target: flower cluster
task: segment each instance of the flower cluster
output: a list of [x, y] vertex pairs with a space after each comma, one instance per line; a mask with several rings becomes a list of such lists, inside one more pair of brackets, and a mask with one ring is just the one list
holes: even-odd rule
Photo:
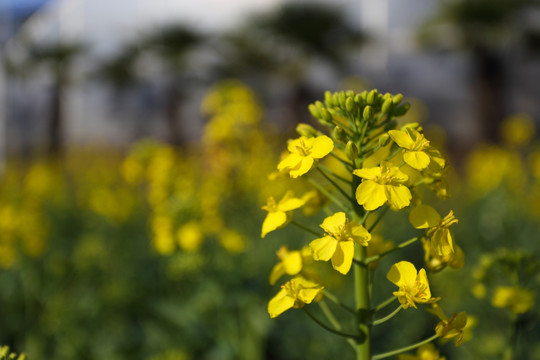
[[[321, 326], [352, 341], [360, 359], [371, 359], [370, 344], [371, 327], [388, 321], [401, 310], [437, 302], [441, 298], [432, 296], [426, 270], [439, 271], [448, 266], [458, 268], [464, 264], [464, 255], [454, 238], [452, 227], [458, 221], [451, 210], [444, 218], [432, 207], [422, 202], [420, 188], [424, 186], [443, 198], [449, 194], [444, 180], [446, 161], [440, 151], [427, 140], [420, 125], [412, 123], [398, 127], [397, 119], [406, 113], [409, 107], [402, 95], [382, 94], [375, 90], [356, 93], [351, 91], [334, 93], [325, 92], [325, 102], [318, 101], [309, 106], [309, 111], [328, 132], [318, 130], [307, 124], [301, 124], [296, 128], [300, 136], [288, 142], [287, 149], [277, 167], [278, 175], [273, 174], [272, 179], [285, 177], [304, 184], [306, 194], [315, 191], [328, 200], [317, 204], [327, 213], [320, 226], [324, 232], [310, 226], [306, 217], [301, 221], [294, 218], [294, 211], [308, 206], [308, 196], [296, 197], [290, 189], [278, 202], [272, 195], [262, 208], [268, 212], [262, 226], [261, 236], [270, 239], [269, 233], [292, 224], [310, 234], [311, 240], [300, 249], [294, 251], [282, 245], [278, 252], [279, 261], [272, 271], [269, 282], [273, 285], [283, 276], [292, 277], [269, 302], [268, 311], [271, 317], [275, 317], [290, 309], [302, 308]], [[418, 268], [411, 262], [404, 260], [391, 265], [387, 273], [387, 279], [398, 287], [392, 299], [377, 306], [372, 305], [372, 289], [379, 286], [373, 279], [371, 272], [377, 271], [386, 255], [415, 243], [422, 243], [426, 268]], [[423, 230], [421, 234], [396, 246], [382, 237], [380, 231], [384, 226], [384, 217], [388, 210], [407, 212], [413, 228]], [[332, 284], [316, 266], [329, 261], [332, 269], [342, 276], [354, 276], [355, 306], [347, 305], [330, 292]], [[444, 318], [434, 329], [434, 338], [459, 336], [468, 316], [461, 312], [456, 318]], [[355, 314], [355, 331], [345, 332], [326, 304], [326, 299]], [[317, 301], [333, 327], [326, 325], [311, 312], [306, 305]], [[396, 298], [400, 304], [396, 310], [381, 318], [377, 314], [384, 311]], [[434, 348], [423, 346], [420, 351], [439, 354]], [[304, 211], [304, 215], [313, 215], [314, 211]], [[392, 352], [396, 356], [400, 351]]]

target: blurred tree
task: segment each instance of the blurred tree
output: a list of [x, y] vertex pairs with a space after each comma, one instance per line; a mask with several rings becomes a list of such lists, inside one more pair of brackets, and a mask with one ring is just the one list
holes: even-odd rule
[[442, 2], [439, 13], [420, 30], [420, 39], [427, 47], [442, 49], [462, 49], [468, 51], [472, 55], [473, 67], [473, 89], [477, 114], [485, 140], [498, 141], [498, 129], [504, 117], [508, 115], [505, 106], [505, 58], [508, 54], [508, 44], [517, 42], [516, 36], [525, 36], [528, 30], [521, 26], [521, 31], [516, 31], [523, 17], [532, 6], [540, 4], [539, 0], [454, 0]]
[[47, 71], [52, 78], [52, 87], [50, 99], [50, 109], [49, 122], [47, 132], [47, 151], [49, 155], [56, 156], [61, 156], [64, 148], [64, 141], [63, 130], [65, 123], [63, 108], [63, 104], [65, 88], [70, 83], [70, 69], [74, 60], [86, 50], [86, 46], [81, 43], [56, 42], [44, 44], [31, 43], [25, 46], [26, 50], [25, 60], [16, 62], [8, 58], [6, 62], [7, 71], [12, 75], [25, 77], [43, 70]]
[[310, 83], [315, 65], [325, 66], [339, 76], [347, 72], [347, 56], [353, 48], [360, 45], [363, 39], [359, 30], [347, 21], [343, 11], [336, 6], [317, 3], [286, 3], [271, 13], [253, 16], [242, 29], [226, 36], [221, 53], [222, 61], [220, 72], [226, 76], [239, 74], [244, 77], [259, 73], [280, 77], [293, 87], [290, 106], [294, 122], [302, 121], [305, 116], [308, 103], [313, 100], [310, 93], [313, 89]]

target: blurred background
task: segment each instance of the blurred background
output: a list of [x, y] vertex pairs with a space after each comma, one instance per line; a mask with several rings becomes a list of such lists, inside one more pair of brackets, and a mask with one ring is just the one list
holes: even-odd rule
[[[345, 341], [325, 333], [297, 310], [270, 322], [265, 305], [278, 288], [268, 285], [268, 274], [277, 260], [275, 253], [282, 243], [296, 249], [310, 241], [297, 229], [286, 229], [260, 240], [260, 227], [265, 214], [260, 208], [269, 196], [281, 196], [290, 183], [267, 183], [286, 141], [300, 121], [314, 125], [306, 105], [323, 98], [324, 91], [378, 89], [383, 92], [403, 93], [412, 106], [405, 118], [422, 123], [428, 138], [451, 160], [451, 201], [436, 203], [443, 210], [453, 209], [460, 222], [456, 228], [457, 241], [467, 255], [465, 268], [437, 273], [434, 293], [443, 297], [452, 311], [465, 310], [476, 318], [475, 336], [460, 349], [445, 344], [440, 351], [450, 359], [500, 359], [508, 343], [514, 344], [516, 359], [538, 359], [539, 308], [535, 301], [540, 295], [540, 148], [536, 133], [540, 112], [540, 2], [536, 0], [376, 0], [303, 1], [283, 0], [203, 0], [196, 2], [164, 0], [0, 0], [0, 342], [35, 359], [301, 359], [354, 358]], [[380, 332], [374, 349], [402, 346], [432, 333], [433, 319], [401, 313], [412, 329], [389, 327]], [[398, 242], [411, 228], [391, 220], [391, 229], [383, 231], [385, 238]], [[503, 288], [510, 294], [506, 303], [492, 300]], [[409, 254], [419, 264], [423, 263], [420, 247]], [[316, 228], [322, 218], [305, 217]], [[382, 274], [392, 263], [381, 262]]]

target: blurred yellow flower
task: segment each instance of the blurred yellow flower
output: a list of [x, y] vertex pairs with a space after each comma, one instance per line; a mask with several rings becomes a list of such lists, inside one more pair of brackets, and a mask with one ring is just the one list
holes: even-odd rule
[[514, 286], [498, 286], [495, 290], [492, 300], [492, 306], [500, 308], [508, 308], [512, 313], [519, 314], [523, 314], [533, 308], [534, 304], [534, 296], [532, 292], [526, 289]]
[[300, 308], [307, 304], [311, 303], [321, 292], [324, 288], [323, 286], [300, 276], [296, 276], [281, 287], [281, 290], [268, 302], [268, 312], [271, 318], [275, 318], [285, 311], [292, 308]]
[[446, 255], [440, 255], [435, 252], [432, 245], [430, 240], [422, 238], [422, 242], [424, 253], [424, 259], [426, 267], [429, 271], [436, 272], [441, 270], [448, 265], [449, 266], [456, 269], [463, 267], [465, 258], [464, 254], [462, 250], [458, 245], [454, 245], [454, 252], [450, 254]]
[[535, 135], [535, 126], [534, 122], [531, 117], [527, 114], [520, 113], [522, 114], [516, 114], [506, 119], [502, 124], [500, 129], [500, 133], [504, 142], [509, 145], [514, 146], [518, 146], [527, 145]]
[[343, 274], [347, 274], [351, 267], [354, 255], [354, 244], [355, 242], [363, 246], [367, 246], [371, 236], [363, 226], [353, 221], [348, 221], [344, 212], [339, 212], [326, 218], [321, 225], [327, 235], [321, 238], [311, 241], [310, 246], [313, 252], [313, 258], [316, 260], [327, 261], [331, 259], [333, 268]]
[[426, 273], [423, 268], [418, 272], [413, 264], [407, 261], [402, 261], [393, 265], [387, 274], [387, 279], [399, 287], [399, 290], [392, 293], [398, 298], [404, 309], [411, 307], [417, 308], [416, 303], [423, 304], [436, 302], [441, 298], [432, 298]]
[[312, 251], [310, 247], [306, 246], [299, 250], [288, 251], [287, 246], [281, 246], [279, 250], [277, 251], [277, 255], [280, 260], [273, 268], [270, 274], [269, 281], [271, 285], [274, 285], [280, 277], [286, 274], [289, 275], [296, 275], [301, 272], [304, 264], [311, 261], [312, 257]]
[[333, 150], [334, 146], [332, 139], [322, 134], [321, 136], [309, 138], [302, 136], [289, 142], [287, 148], [290, 153], [278, 164], [278, 171], [289, 171], [290, 178], [296, 178], [308, 172], [312, 167], [316, 160], [323, 158]]
[[441, 307], [436, 304], [433, 304], [431, 309], [428, 309], [428, 311], [437, 316], [441, 321], [436, 325], [435, 330], [436, 334], [442, 339], [445, 340], [454, 339], [455, 346], [459, 346], [463, 342], [464, 336], [464, 330], [468, 322], [468, 318], [466, 312], [461, 312], [456, 315], [454, 312], [450, 318], [445, 314]]
[[366, 210], [370, 211], [378, 208], [387, 202], [395, 209], [401, 209], [409, 205], [412, 197], [410, 190], [403, 184], [408, 180], [408, 176], [399, 170], [399, 168], [388, 162], [382, 162], [380, 167], [357, 169], [353, 171], [353, 174], [364, 179], [358, 187], [356, 191], [356, 198], [359, 204], [364, 206]]
[[238, 253], [243, 252], [246, 248], [246, 240], [242, 235], [235, 231], [231, 229], [225, 229], [218, 233], [218, 240], [222, 247], [227, 251], [231, 253]]
[[178, 243], [181, 249], [187, 252], [195, 252], [199, 250], [203, 242], [203, 233], [199, 222], [191, 221], [181, 226], [177, 231], [177, 237]]
[[430, 206], [422, 204], [412, 209], [409, 215], [410, 222], [416, 229], [427, 229], [426, 234], [431, 240], [431, 245], [436, 255], [441, 256], [447, 256], [455, 253], [455, 242], [453, 232], [450, 228], [451, 225], [458, 223], [458, 219], [455, 218], [451, 210], [446, 217], [442, 218], [437, 211]]
[[439, 352], [433, 344], [429, 343], [421, 346], [417, 349], [416, 355], [412, 355], [406, 354], [398, 355], [398, 360], [447, 360], [444, 356], [441, 357]]
[[299, 198], [295, 198], [292, 191], [288, 191], [281, 200], [277, 204], [273, 197], [269, 197], [266, 205], [261, 208], [269, 212], [263, 222], [261, 236], [263, 238], [270, 232], [282, 227], [286, 225], [292, 218], [292, 211], [304, 205], [304, 201]]

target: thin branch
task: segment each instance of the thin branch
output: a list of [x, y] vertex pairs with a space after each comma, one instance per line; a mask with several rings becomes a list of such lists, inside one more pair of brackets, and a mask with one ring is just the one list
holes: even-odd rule
[[312, 234], [318, 237], [322, 237], [325, 235], [321, 233], [320, 233], [305, 226], [293, 220], [292, 219], [291, 224], [292, 224], [303, 230]]
[[342, 189], [335, 181], [331, 179], [329, 175], [325, 174], [327, 173], [319, 167], [317, 167], [317, 169], [323, 176], [324, 177], [348, 200], [352, 203], [353, 201], [352, 199], [347, 192]]
[[375, 313], [383, 309], [387, 306], [394, 302], [398, 298], [395, 296], [393, 296], [382, 302], [373, 309], [372, 312]]
[[319, 167], [337, 179], [338, 179], [350, 185], [351, 181], [350, 179], [347, 179], [337, 174], [332, 171], [327, 167], [324, 165], [320, 163], [319, 162], [318, 167]]
[[344, 333], [340, 331], [333, 329], [322, 322], [309, 312], [305, 306], [304, 305], [303, 309], [310, 318], [314, 321], [320, 326], [326, 330], [330, 332], [343, 337], [350, 338], [355, 340], [359, 339], [359, 335], [356, 335]]
[[393, 252], [403, 248], [417, 241], [417, 240], [421, 237], [417, 236], [406, 241], [391, 249], [374, 256], [367, 258], [364, 262], [365, 265], [367, 265], [382, 258], [383, 257]]
[[382, 219], [386, 213], [389, 209], [390, 208], [389, 205], [384, 205], [384, 206], [380, 213], [378, 217], [373, 224], [369, 227], [368, 232], [371, 233], [371, 232]]
[[334, 295], [327, 290], [325, 289], [323, 292], [324, 296], [333, 302], [337, 305], [341, 307], [351, 313], [356, 315], [356, 311], [352, 308], [343, 303]]
[[312, 185], [324, 195], [327, 197], [338, 206], [342, 209], [348, 211], [346, 212], [350, 211], [350, 208], [346, 206], [337, 198], [326, 189], [318, 183], [312, 178], [308, 177], [307, 181]]
[[403, 353], [404, 352], [415, 349], [423, 345], [431, 342], [439, 337], [437, 334], [436, 334], [429, 338], [409, 346], [398, 349], [388, 352], [380, 354], [375, 355], [371, 357], [371, 360], [378, 360], [386, 358]]
[[[324, 300], [323, 301], [319, 301], [318, 304], [321, 309], [323, 313], [330, 322], [334, 327], [334, 328], [339, 331], [343, 328], [339, 322], [334, 315]], [[347, 341], [353, 348], [356, 352], [356, 342], [352, 339], [347, 337]]]
[[380, 319], [374, 320], [372, 323], [373, 326], [379, 325], [389, 320], [397, 314], [402, 309], [402, 305], [399, 305], [393, 312], [386, 316]]

